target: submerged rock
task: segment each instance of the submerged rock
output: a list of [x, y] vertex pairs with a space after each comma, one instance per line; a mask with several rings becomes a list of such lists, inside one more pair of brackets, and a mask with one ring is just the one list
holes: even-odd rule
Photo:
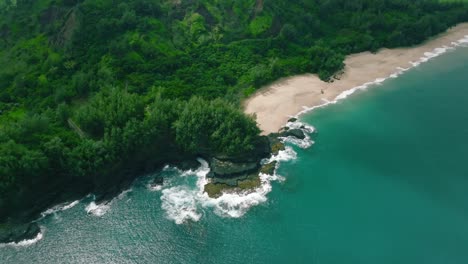
[[292, 123], [297, 121], [299, 119], [292, 117], [294, 118], [290, 118], [288, 121], [288, 122], [292, 122]]

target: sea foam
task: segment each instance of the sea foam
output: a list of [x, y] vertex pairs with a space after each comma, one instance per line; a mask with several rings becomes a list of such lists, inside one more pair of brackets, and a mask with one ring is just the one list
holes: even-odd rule
[[[85, 211], [89, 214], [99, 217], [101, 217], [107, 213], [110, 209], [112, 204], [117, 200], [122, 200], [128, 193], [132, 191], [131, 187], [130, 189], [126, 190], [122, 192], [116, 197], [109, 201], [98, 204], [97, 205], [95, 201], [90, 202], [85, 208]], [[95, 197], [93, 194], [93, 199], [95, 199]]]
[[201, 214], [198, 212], [197, 208], [196, 191], [191, 189], [186, 186], [177, 186], [172, 188], [164, 189], [162, 192], [161, 201], [162, 199], [162, 209], [165, 210], [167, 218], [175, 221], [176, 224], [181, 224], [189, 220], [197, 221], [201, 218]]
[[[292, 137], [288, 137], [280, 138], [281, 141], [291, 143], [275, 155], [260, 162], [266, 164], [277, 161], [274, 175], [259, 174], [261, 185], [253, 190], [237, 191], [224, 191], [218, 198], [211, 198], [204, 191], [204, 186], [211, 181], [207, 176], [210, 171], [209, 165], [204, 159], [197, 159], [202, 165], [196, 170], [183, 171], [179, 173], [179, 177], [197, 177], [196, 185], [191, 187], [187, 185], [167, 186], [163, 187], [161, 199], [162, 203], [161, 207], [165, 212], [168, 219], [172, 220], [177, 224], [182, 224], [188, 221], [198, 221], [202, 218], [204, 210], [211, 210], [217, 215], [221, 217], [238, 218], [243, 216], [253, 207], [264, 203], [268, 200], [267, 196], [272, 190], [272, 182], [283, 182], [285, 178], [277, 174], [276, 170], [281, 162], [291, 161], [297, 159], [297, 154], [291, 145], [295, 145], [302, 148], [309, 148], [313, 143], [309, 134], [315, 132], [315, 128], [306, 124], [297, 121], [286, 124], [289, 129], [300, 129], [304, 131], [306, 136], [303, 140], [296, 139]], [[169, 170], [173, 168], [165, 168]]]
[[[174, 221], [177, 224], [182, 224], [188, 221], [199, 221], [202, 217], [205, 210], [211, 210], [220, 217], [238, 218], [244, 215], [254, 206], [267, 202], [267, 195], [272, 189], [271, 182], [284, 180], [284, 178], [278, 175], [273, 175], [259, 174], [261, 185], [254, 190], [225, 192], [220, 196], [216, 198], [211, 198], [204, 191], [204, 187], [211, 180], [206, 176], [210, 171], [208, 163], [202, 159], [197, 159], [202, 165], [195, 171], [190, 170], [181, 173], [178, 177], [196, 177], [196, 186], [182, 185], [163, 187], [161, 199], [162, 203], [161, 207], [165, 212], [167, 218]], [[292, 148], [288, 147], [284, 150], [279, 152], [279, 154], [263, 162], [274, 161], [272, 160], [283, 161], [294, 159], [296, 155]]]
[[40, 214], [42, 215], [40, 216], [45, 217], [52, 214], [56, 214], [56, 213], [70, 209], [77, 205], [81, 201], [77, 200], [69, 203], [60, 204], [48, 209]]
[[43, 234], [44, 230], [41, 226], [40, 231], [34, 238], [30, 239], [23, 240], [18, 242], [2, 243], [0, 243], [0, 248], [5, 247], [11, 246], [12, 247], [24, 247], [32, 245], [43, 239]]
[[424, 56], [420, 57], [417, 61], [411, 61], [409, 62], [412, 66], [408, 68], [397, 67], [395, 72], [391, 74], [386, 78], [378, 78], [373, 81], [369, 82], [363, 84], [344, 91], [337, 96], [334, 100], [330, 101], [326, 101], [322, 104], [311, 107], [303, 106], [304, 111], [301, 111], [294, 116], [293, 117], [297, 118], [304, 114], [309, 112], [315, 109], [320, 108], [326, 106], [330, 104], [334, 104], [346, 98], [356, 92], [356, 91], [363, 90], [375, 85], [382, 84], [386, 80], [390, 78], [396, 78], [402, 74], [410, 69], [418, 66], [449, 51], [454, 49], [459, 46], [468, 47], [468, 35], [465, 35], [462, 39], [453, 42], [449, 45], [445, 45], [442, 47], [436, 48], [429, 52], [425, 52]]

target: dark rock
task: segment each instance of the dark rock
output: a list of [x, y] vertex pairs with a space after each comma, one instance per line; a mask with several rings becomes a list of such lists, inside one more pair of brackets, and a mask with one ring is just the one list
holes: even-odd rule
[[211, 183], [216, 184], [223, 184], [232, 187], [236, 187], [238, 186], [238, 182], [244, 180], [248, 178], [248, 175], [242, 175], [240, 176], [228, 178], [221, 178], [217, 177], [212, 179], [211, 182]]
[[282, 133], [273, 133], [268, 136], [269, 142], [270, 151], [271, 155], [276, 155], [280, 152], [279, 151], [285, 150], [285, 146], [283, 142], [279, 140], [280, 134]]
[[258, 162], [264, 158], [267, 158], [270, 154], [270, 145], [269, 140], [267, 136], [260, 136], [254, 144], [254, 149], [246, 153], [242, 153], [236, 156], [231, 155], [215, 154], [207, 155], [209, 154], [203, 155], [208, 161], [212, 156], [219, 160], [226, 161], [230, 161], [234, 163], [245, 163]]
[[199, 168], [201, 164], [196, 160], [194, 159], [189, 159], [187, 160], [181, 161], [172, 163], [172, 165], [183, 171], [191, 170], [195, 170]]
[[299, 119], [292, 117], [294, 118], [291, 118], [287, 121], [290, 122], [295, 122]]
[[289, 130], [290, 128], [286, 126], [281, 128], [280, 128], [278, 132], [279, 134], [280, 132], [280, 134], [285, 132]]
[[9, 243], [13, 242], [17, 243], [23, 240], [32, 239], [36, 237], [41, 231], [39, 226], [35, 223], [31, 223], [27, 224], [0, 224], [0, 243]]
[[160, 176], [162, 175], [158, 175], [154, 178], [153, 183], [153, 185], [163, 185], [164, 181], [164, 177]]
[[274, 175], [274, 174], [276, 167], [277, 161], [273, 161], [273, 162], [263, 165], [264, 166], [260, 169], [260, 173], [266, 174], [269, 175]]
[[230, 178], [248, 174], [257, 171], [259, 167], [259, 161], [249, 162], [234, 162], [226, 160], [220, 160], [216, 158], [212, 158], [210, 161], [211, 170], [208, 176], [210, 177], [225, 178]]
[[281, 137], [287, 137], [291, 136], [300, 139], [304, 139], [305, 137], [305, 136], [304, 132], [300, 129], [290, 129], [290, 130], [283, 132], [278, 135]]

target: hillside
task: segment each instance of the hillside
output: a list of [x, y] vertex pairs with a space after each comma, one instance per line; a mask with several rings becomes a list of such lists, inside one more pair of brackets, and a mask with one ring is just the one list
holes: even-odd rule
[[304, 73], [318, 73], [321, 79], [327, 80], [343, 68], [345, 55], [363, 51], [413, 45], [441, 32], [462, 21], [468, 21], [468, 8], [466, 4], [423, 0], [410, 1], [396, 0], [302, 0], [298, 1], [276, 0], [130, 0], [121, 2], [108, 0], [0, 0], [0, 223], [8, 220], [14, 222], [29, 221], [50, 204], [95, 192], [109, 192], [142, 173], [148, 172], [167, 162], [180, 161], [200, 155], [249, 156], [259, 141], [260, 132], [253, 117], [245, 116], [239, 108], [240, 102], [262, 86], [281, 77]]

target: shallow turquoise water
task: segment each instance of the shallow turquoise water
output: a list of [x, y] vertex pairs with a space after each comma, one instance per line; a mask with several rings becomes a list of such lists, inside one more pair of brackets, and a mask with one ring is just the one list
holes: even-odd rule
[[[0, 247], [0, 263], [322, 263], [468, 263], [468, 48], [459, 48], [427, 63], [381, 85], [356, 94], [346, 100], [306, 115], [302, 120], [318, 128], [318, 134], [314, 136], [315, 145], [308, 149], [295, 148], [297, 159], [283, 163], [278, 172], [286, 180], [273, 182], [267, 201], [253, 207], [240, 218], [227, 217], [226, 213], [245, 212], [242, 208], [217, 208], [196, 198], [196, 175], [183, 175], [173, 170], [166, 171], [168, 187], [161, 191], [150, 190], [147, 185], [152, 176], [140, 178], [130, 191], [114, 201], [106, 213], [100, 217], [86, 214], [85, 209], [92, 199], [87, 198], [71, 209], [46, 216], [40, 223], [44, 230], [43, 240], [28, 247]], [[187, 218], [199, 219], [178, 225], [173, 220], [183, 218], [182, 213], [188, 213]]]

